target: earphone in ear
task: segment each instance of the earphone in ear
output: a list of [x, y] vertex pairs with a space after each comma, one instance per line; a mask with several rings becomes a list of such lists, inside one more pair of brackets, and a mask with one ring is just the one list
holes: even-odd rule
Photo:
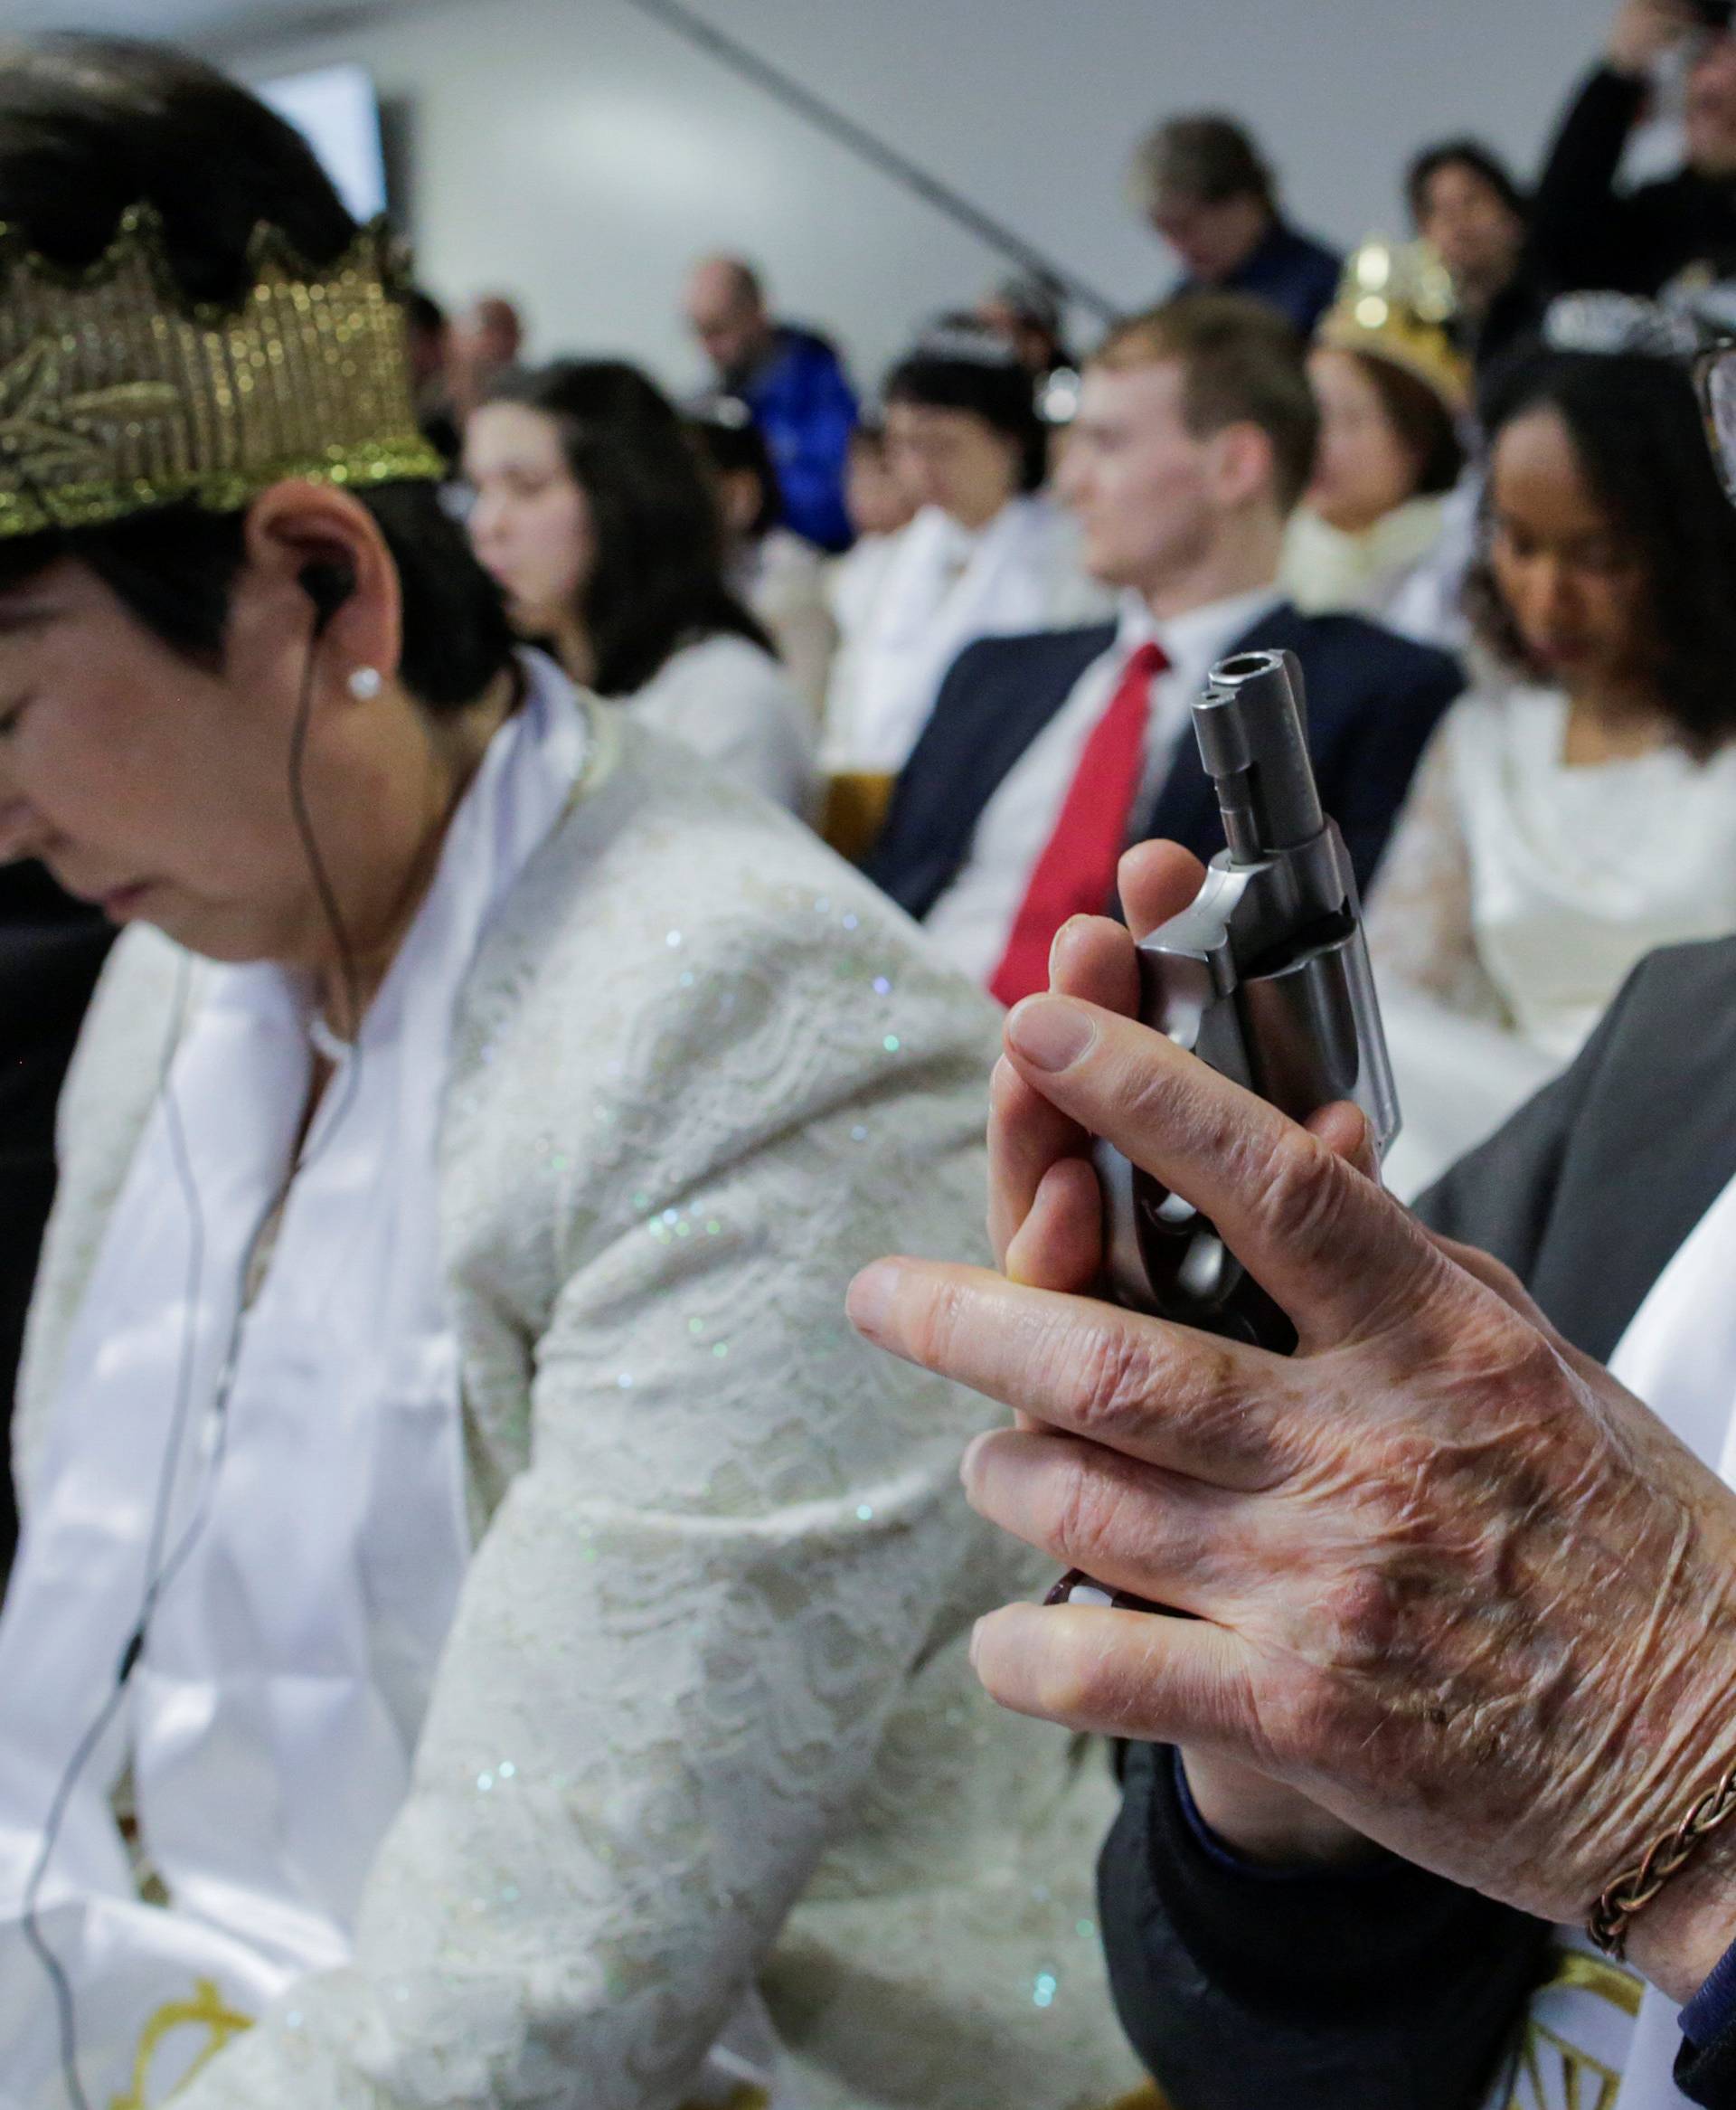
[[303, 567], [297, 580], [315, 609], [314, 638], [321, 636], [339, 610], [357, 590], [354, 571], [346, 561], [313, 561]]

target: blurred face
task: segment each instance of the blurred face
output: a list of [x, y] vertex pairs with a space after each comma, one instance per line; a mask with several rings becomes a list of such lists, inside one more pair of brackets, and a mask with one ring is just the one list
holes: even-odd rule
[[1189, 278], [1207, 286], [1218, 285], [1231, 276], [1252, 253], [1270, 227], [1270, 214], [1262, 201], [1254, 197], [1238, 197], [1214, 203], [1175, 197], [1164, 199], [1150, 213], [1151, 225], [1171, 248]]
[[[65, 888], [121, 923], [146, 921], [195, 951], [218, 960], [319, 963], [330, 947], [288, 796], [289, 754], [307, 650], [308, 609], [289, 572], [273, 585], [246, 570], [235, 587], [222, 670], [202, 668], [163, 644], [85, 565], [65, 558], [0, 596], [0, 861], [39, 856]], [[354, 746], [339, 710], [315, 708], [304, 780], [325, 858], [358, 940], [369, 932], [368, 904], [357, 884], [375, 856], [392, 853], [402, 821], [401, 790], [383, 733], [371, 730]], [[370, 728], [390, 727], [389, 694], [368, 706]]]
[[684, 304], [688, 326], [719, 375], [728, 376], [747, 366], [764, 345], [770, 327], [761, 303], [743, 288], [738, 277], [722, 267], [704, 264], [697, 269], [689, 282]]
[[1483, 175], [1463, 163], [1448, 162], [1435, 171], [1423, 187], [1418, 220], [1418, 233], [1437, 251], [1456, 279], [1495, 289], [1508, 282], [1517, 266], [1524, 233], [1523, 222]]
[[1363, 532], [1415, 494], [1417, 465], [1388, 417], [1380, 394], [1364, 364], [1353, 352], [1323, 345], [1309, 355], [1308, 374], [1321, 413], [1321, 433], [1315, 473], [1304, 502], [1329, 525], [1349, 534]]
[[1688, 162], [1697, 171], [1711, 177], [1736, 175], [1736, 34], [1722, 33], [1707, 37], [1694, 60], [1687, 80], [1684, 126]]
[[892, 534], [905, 525], [914, 511], [909, 494], [892, 471], [883, 445], [858, 440], [849, 449], [844, 495], [846, 509], [854, 532], [860, 536]]
[[505, 590], [514, 625], [525, 635], [558, 634], [573, 622], [576, 602], [594, 567], [595, 544], [589, 506], [567, 464], [558, 425], [550, 415], [524, 405], [492, 402], [474, 412], [465, 430], [463, 469], [476, 496], [467, 524], [477, 559]]
[[1202, 440], [1190, 433], [1184, 420], [1184, 371], [1175, 361], [1117, 371], [1092, 364], [1083, 374], [1079, 412], [1071, 428], [1057, 475], [1058, 491], [1079, 522], [1085, 567], [1100, 583], [1147, 591], [1201, 561], [1216, 531], [1214, 438]]
[[1528, 650], [1553, 679], [1572, 690], [1631, 681], [1643, 663], [1648, 587], [1638, 554], [1590, 488], [1566, 424], [1552, 408], [1538, 408], [1503, 427], [1492, 454], [1490, 487], [1491, 563], [1498, 591]]
[[1020, 477], [1017, 444], [973, 412], [896, 402], [888, 405], [885, 415], [887, 458], [893, 476], [915, 506], [936, 506], [969, 529], [984, 526], [1016, 495]]

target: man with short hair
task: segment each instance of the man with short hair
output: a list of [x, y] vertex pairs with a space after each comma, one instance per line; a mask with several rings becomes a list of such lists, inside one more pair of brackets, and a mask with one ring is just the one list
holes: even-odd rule
[[1145, 138], [1136, 154], [1130, 180], [1138, 209], [1176, 255], [1184, 272], [1174, 292], [1212, 289], [1244, 293], [1274, 307], [1306, 339], [1335, 296], [1343, 260], [1328, 247], [1289, 224], [1280, 209], [1275, 175], [1260, 149], [1246, 129], [1226, 116], [1208, 113], [1174, 117]]
[[838, 553], [853, 539], [843, 497], [849, 438], [858, 420], [857, 402], [835, 348], [820, 334], [772, 319], [760, 278], [751, 266], [738, 258], [714, 256], [702, 260], [690, 273], [684, 299], [684, 318], [713, 369], [716, 391], [744, 402], [770, 450], [782, 494], [784, 524], [824, 550]]
[[[1606, 288], [1650, 296], [1677, 284], [1691, 289], [1736, 277], [1736, 33], [1712, 24], [1708, 9], [1689, 0], [1622, 0], [1600, 63], [1586, 80], [1564, 118], [1538, 186], [1533, 211], [1533, 251], [1548, 277], [1562, 288]], [[1684, 164], [1670, 175], [1625, 191], [1617, 180], [1629, 139], [1651, 106], [1653, 79], [1659, 63], [1681, 52], [1687, 57], [1683, 118]]]
[[1241, 297], [1196, 294], [1118, 326], [1085, 368], [1080, 408], [1058, 470], [1058, 490], [1079, 521], [1085, 570], [1122, 596], [1117, 622], [976, 641], [956, 659], [898, 785], [869, 874], [926, 927], [954, 962], [1010, 1004], [1046, 984], [1050, 941], [1071, 913], [1099, 912], [1111, 896], [1117, 861], [1127, 842], [1156, 834], [1209, 856], [1222, 840], [1218, 805], [1190, 733], [1189, 710], [1213, 663], [1232, 651], [1288, 648], [1299, 657], [1308, 686], [1310, 743], [1325, 804], [1340, 824], [1361, 885], [1371, 877], [1429, 730], [1463, 683], [1456, 661], [1353, 615], [1301, 616], [1275, 584], [1286, 522], [1310, 475], [1319, 423], [1295, 335], [1271, 311]]

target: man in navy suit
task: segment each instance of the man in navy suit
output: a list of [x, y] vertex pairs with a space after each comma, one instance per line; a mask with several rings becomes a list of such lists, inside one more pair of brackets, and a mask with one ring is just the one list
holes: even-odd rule
[[956, 660], [896, 789], [886, 826], [867, 869], [963, 969], [1009, 1003], [1045, 984], [1048, 941], [1071, 913], [1099, 913], [1110, 895], [1116, 858], [1127, 841], [1165, 836], [1209, 858], [1223, 842], [1216, 802], [1198, 757], [1188, 714], [1212, 665], [1235, 650], [1289, 648], [1306, 677], [1311, 746], [1325, 806], [1341, 826], [1361, 886], [1367, 887], [1430, 730], [1463, 684], [1454, 659], [1352, 615], [1302, 616], [1276, 585], [1286, 520], [1308, 480], [1319, 427], [1298, 343], [1283, 320], [1240, 295], [1194, 294], [1117, 326], [1088, 366], [1056, 481], [1080, 525], [1086, 568], [1123, 597], [1116, 623], [977, 641]]

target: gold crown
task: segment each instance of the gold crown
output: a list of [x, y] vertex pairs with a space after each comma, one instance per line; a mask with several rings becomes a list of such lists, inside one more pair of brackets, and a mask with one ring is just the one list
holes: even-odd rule
[[439, 478], [444, 465], [416, 429], [405, 336], [402, 270], [384, 222], [370, 224], [331, 267], [311, 268], [278, 231], [260, 225], [249, 246], [250, 289], [236, 306], [189, 302], [176, 283], [153, 208], [129, 208], [104, 254], [86, 270], [66, 270], [27, 251], [15, 230], [0, 223], [0, 538], [103, 523], [178, 500], [214, 512], [238, 511], [272, 483], [293, 477], [360, 488], [396, 479]]
[[1365, 241], [1347, 260], [1335, 303], [1317, 328], [1316, 342], [1389, 360], [1428, 385], [1456, 416], [1468, 409], [1471, 393], [1470, 364], [1453, 344], [1448, 326], [1458, 305], [1450, 275], [1437, 252], [1424, 243], [1394, 244], [1377, 237]]

